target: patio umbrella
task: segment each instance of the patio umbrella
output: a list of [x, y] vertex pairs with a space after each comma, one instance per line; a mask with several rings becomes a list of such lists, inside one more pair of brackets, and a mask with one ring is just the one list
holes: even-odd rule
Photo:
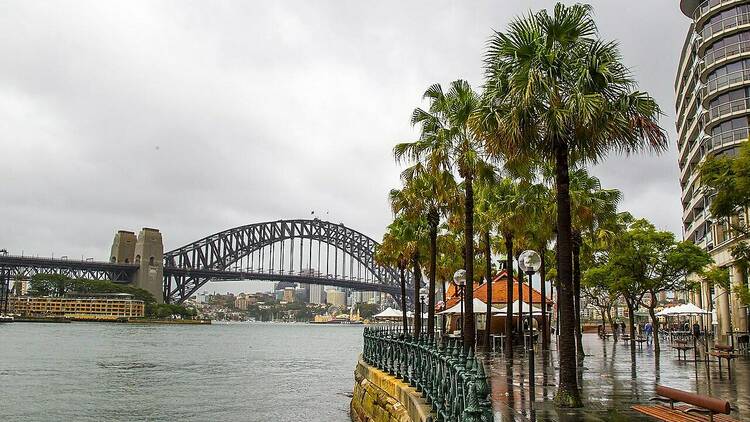
[[673, 314], [678, 315], [704, 315], [710, 312], [706, 311], [691, 303], [688, 303], [683, 305], [678, 306], [673, 312]]
[[383, 311], [373, 316], [376, 318], [402, 318], [402, 313], [400, 310], [396, 310], [390, 307], [388, 307]]
[[[480, 313], [478, 314], [486, 313], [486, 303], [474, 297], [473, 302], [474, 313]], [[438, 313], [439, 314], [461, 314], [461, 303], [457, 303], [457, 304], [450, 308]], [[493, 313], [499, 313], [502, 311], [492, 306], [491, 311]]]

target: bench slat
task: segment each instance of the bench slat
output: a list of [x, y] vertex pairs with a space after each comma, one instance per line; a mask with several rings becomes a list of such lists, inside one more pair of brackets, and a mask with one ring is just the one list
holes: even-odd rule
[[705, 422], [709, 418], [698, 415], [685, 413], [679, 410], [673, 410], [668, 407], [660, 405], [653, 406], [641, 405], [635, 405], [630, 408], [642, 414], [644, 414], [665, 422]]

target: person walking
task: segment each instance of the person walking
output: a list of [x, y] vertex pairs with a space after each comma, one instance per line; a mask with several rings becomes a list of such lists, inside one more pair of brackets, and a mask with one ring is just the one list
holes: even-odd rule
[[651, 323], [652, 322], [647, 322], [644, 327], [644, 331], [646, 334], [646, 338], [648, 346], [652, 343], [653, 339], [653, 327]]

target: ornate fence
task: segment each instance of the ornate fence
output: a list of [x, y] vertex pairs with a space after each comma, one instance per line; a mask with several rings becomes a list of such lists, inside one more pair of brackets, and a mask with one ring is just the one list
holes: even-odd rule
[[364, 331], [364, 350], [363, 357], [366, 362], [400, 379], [414, 387], [432, 407], [436, 422], [464, 421], [469, 422], [493, 421], [488, 380], [483, 363], [475, 357], [472, 351], [465, 353], [457, 341], [441, 344], [422, 336], [418, 338], [404, 334], [396, 327], [380, 328], [366, 327]]

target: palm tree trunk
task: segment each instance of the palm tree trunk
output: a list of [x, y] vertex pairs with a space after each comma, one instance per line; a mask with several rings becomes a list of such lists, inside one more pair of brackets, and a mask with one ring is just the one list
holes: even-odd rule
[[517, 316], [517, 330], [522, 336], [524, 335], [523, 328], [523, 306], [524, 298], [523, 291], [524, 277], [524, 273], [521, 269], [519, 264], [518, 283], [518, 289], [517, 294], [519, 302], [519, 308]]
[[573, 277], [575, 318], [575, 328], [577, 352], [577, 358], [579, 362], [583, 361], [585, 355], [583, 350], [582, 341], [582, 336], [580, 298], [581, 293], [580, 282], [581, 277], [580, 262], [580, 251], [581, 239], [580, 234], [576, 230], [572, 236]]
[[406, 303], [406, 286], [405, 269], [405, 265], [400, 261], [398, 266], [400, 275], [401, 291], [402, 322], [402, 327], [404, 335], [408, 335], [408, 325]]
[[[447, 303], [447, 294], [446, 290], [447, 288], [447, 284], [444, 279], [442, 282], [442, 290], [441, 294], [442, 296], [441, 298], [443, 303], [443, 307], [445, 308]], [[441, 333], [444, 337], [446, 333], [446, 327], [447, 315], [443, 314], [441, 320]]]
[[465, 185], [465, 233], [464, 231], [465, 239], [466, 283], [464, 299], [465, 303], [464, 308], [464, 322], [463, 326], [464, 340], [464, 348], [467, 350], [474, 347], [475, 343], [475, 325], [473, 305], [474, 269], [474, 247], [473, 242], [474, 236], [473, 223], [474, 205], [472, 180], [471, 176], [467, 176], [464, 181]]
[[487, 285], [487, 303], [485, 321], [485, 339], [484, 343], [487, 350], [489, 350], [490, 344], [491, 325], [492, 317], [491, 311], [492, 305], [492, 292], [493, 276], [491, 268], [491, 257], [490, 234], [489, 230], [484, 232], [485, 266]]
[[512, 320], [513, 316], [512, 312], [513, 294], [513, 235], [506, 233], [505, 236], [506, 258], [507, 302], [506, 300], [507, 311], [505, 320], [505, 331], [506, 339], [505, 352], [506, 356], [512, 358], [513, 352], [513, 338], [512, 340], [513, 325]]
[[431, 207], [431, 208], [428, 214], [430, 245], [430, 254], [429, 271], [430, 281], [428, 289], [429, 290], [427, 331], [430, 339], [434, 338], [435, 326], [435, 312], [436, 278], [437, 231], [439, 222], [439, 215], [434, 207]]
[[561, 140], [555, 140], [555, 175], [557, 214], [557, 245], [558, 249], [557, 260], [559, 287], [560, 326], [559, 349], [560, 371], [558, 390], [555, 397], [555, 401], [558, 405], [566, 407], [581, 407], [582, 403], [578, 386], [577, 367], [574, 333], [574, 311], [572, 277], [571, 220], [568, 153], [567, 144]]
[[542, 322], [541, 326], [542, 334], [542, 350], [548, 350], [549, 339], [547, 323], [547, 311], [546, 282], [546, 267], [545, 256], [546, 248], [542, 247], [539, 252], [541, 260], [540, 274], [541, 282], [541, 292]]
[[420, 297], [421, 279], [421, 270], [419, 262], [419, 252], [417, 249], [412, 256], [414, 289], [414, 319], [413, 323], [414, 327], [414, 333], [415, 337], [420, 337], [422, 334], [422, 313]]

